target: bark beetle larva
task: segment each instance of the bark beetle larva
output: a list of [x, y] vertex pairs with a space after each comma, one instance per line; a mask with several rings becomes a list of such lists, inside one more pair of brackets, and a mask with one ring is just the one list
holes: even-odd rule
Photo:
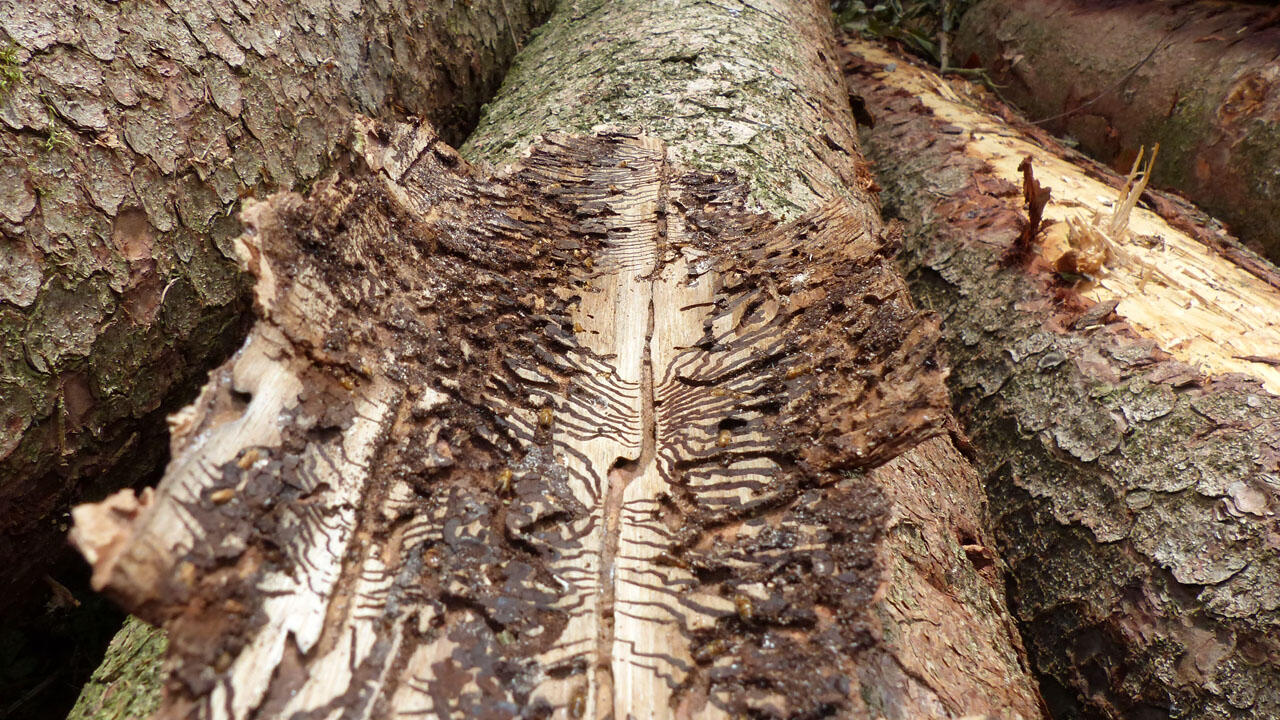
[[568, 708], [570, 717], [575, 719], [581, 718], [585, 715], [587, 702], [587, 686], [583, 685], [576, 690], [571, 698]]
[[700, 664], [705, 664], [724, 654], [729, 649], [729, 642], [723, 638], [718, 638], [704, 644], [697, 649], [693, 654], [694, 661]]
[[262, 454], [258, 448], [249, 448], [237, 462], [237, 466], [243, 470], [249, 468], [261, 458]]

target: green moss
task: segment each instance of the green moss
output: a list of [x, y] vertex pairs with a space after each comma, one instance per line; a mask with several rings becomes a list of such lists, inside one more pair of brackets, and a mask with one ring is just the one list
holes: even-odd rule
[[1217, 106], [1201, 89], [1183, 88], [1186, 90], [1167, 117], [1153, 118], [1139, 135], [1150, 138], [1160, 143], [1160, 161], [1153, 170], [1153, 182], [1160, 185], [1176, 187], [1192, 187], [1197, 184], [1194, 176], [1195, 156], [1213, 126], [1214, 119], [1211, 108]]
[[110, 644], [103, 661], [83, 689], [75, 706], [67, 720], [108, 720], [149, 717], [158, 708], [160, 698], [162, 661], [168, 645], [167, 637], [163, 631], [131, 616]]
[[1280, 182], [1276, 178], [1276, 169], [1280, 160], [1280, 131], [1270, 119], [1259, 118], [1252, 121], [1252, 125], [1233, 150], [1233, 157], [1242, 159], [1249, 168], [1242, 175], [1246, 178], [1256, 181], [1252, 188], [1253, 203], [1247, 206], [1222, 200], [1204, 203], [1207, 209], [1220, 215], [1238, 229], [1240, 236], [1257, 241], [1271, 261], [1280, 261]]
[[0, 97], [4, 96], [13, 88], [22, 82], [24, 78], [22, 70], [18, 60], [18, 48], [9, 42], [0, 47]]

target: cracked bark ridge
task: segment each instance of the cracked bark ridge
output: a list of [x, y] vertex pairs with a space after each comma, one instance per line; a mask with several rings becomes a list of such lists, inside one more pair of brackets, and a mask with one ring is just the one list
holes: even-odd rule
[[[850, 84], [878, 120], [862, 137], [883, 189], [886, 211], [906, 218], [907, 276], [920, 303], [944, 311], [943, 330], [955, 368], [949, 384], [977, 452], [1011, 581], [1011, 601], [1055, 716], [1100, 718], [1168, 717], [1245, 718], [1280, 716], [1280, 560], [1276, 512], [1280, 507], [1280, 376], [1268, 358], [1280, 356], [1273, 320], [1280, 302], [1276, 272], [1178, 201], [1154, 191], [1143, 196], [1152, 210], [1137, 208], [1109, 266], [1092, 278], [1058, 277], [1044, 254], [1065, 218], [1088, 218], [1114, 199], [1123, 179], [1026, 124], [963, 81], [945, 81], [874, 44], [850, 40], [846, 68]], [[999, 261], [1025, 223], [1016, 165], [1026, 155], [1033, 155], [1036, 178], [1053, 190], [1046, 222], [1031, 263], [1010, 268]]]
[[747, 195], [732, 176], [684, 171], [657, 140], [625, 134], [549, 138], [500, 177], [482, 178], [424, 128], [367, 126], [362, 131], [368, 174], [321, 184], [308, 200], [286, 194], [248, 207], [240, 254], [255, 277], [259, 320], [243, 350], [213, 374], [200, 399], [173, 419], [175, 456], [157, 492], [77, 508], [75, 541], [94, 565], [94, 582], [170, 632], [170, 672], [160, 717], [298, 717], [337, 712], [385, 717], [883, 717], [1040, 716], [1004, 618], [989, 557], [975, 561], [954, 548], [958, 532], [981, 557], [980, 531], [964, 505], [947, 502], [977, 483], [945, 438], [949, 417], [935, 324], [914, 308], [888, 257], [894, 247], [840, 202], [826, 204], [786, 224], [745, 209]]
[[240, 229], [233, 212], [243, 195], [308, 186], [329, 164], [351, 111], [385, 117], [418, 115], [461, 138], [497, 85], [520, 39], [549, 8], [549, 0], [484, 0], [469, 3], [399, 0], [371, 3], [307, 3], [201, 0], [176, 5], [153, 1], [75, 3], [0, 0], [0, 349], [0, 561], [6, 568], [0, 607], [33, 594], [25, 590], [62, 544], [68, 505], [142, 479], [163, 464], [163, 415], [190, 397], [209, 369], [233, 350], [247, 328], [247, 286], [227, 254]]
[[1115, 3], [1092, 0], [987, 0], [975, 4], [963, 17], [955, 41], [958, 58], [975, 57], [1001, 86], [1001, 94], [1052, 130], [1074, 136], [1090, 154], [1122, 171], [1127, 169], [1142, 144], [1162, 145], [1154, 182], [1181, 191], [1209, 211], [1229, 222], [1234, 232], [1265, 250], [1272, 260], [1280, 259], [1280, 189], [1272, 178], [1280, 157], [1280, 136], [1274, 119], [1280, 111], [1280, 27], [1272, 10], [1243, 3], [1173, 4], [1155, 1]]

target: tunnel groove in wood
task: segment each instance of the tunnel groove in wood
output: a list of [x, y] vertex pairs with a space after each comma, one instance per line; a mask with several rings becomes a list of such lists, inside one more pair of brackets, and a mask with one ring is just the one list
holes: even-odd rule
[[842, 202], [831, 202], [785, 225], [745, 209], [745, 192], [731, 178], [687, 171], [670, 163], [660, 141], [629, 135], [549, 138], [504, 176], [485, 181], [425, 128], [364, 128], [366, 176], [323, 184], [309, 200], [286, 194], [248, 208], [239, 251], [256, 280], [259, 321], [244, 348], [214, 375], [198, 401], [173, 419], [175, 458], [159, 490], [77, 509], [76, 541], [95, 566], [95, 582], [172, 633], [172, 672], [161, 716], [280, 717], [345, 708], [377, 716], [713, 717], [756, 709], [791, 716], [846, 707], [858, 693], [860, 655], [881, 640], [867, 610], [884, 583], [876, 556], [887, 504], [867, 472], [944, 430], [948, 414], [934, 321], [914, 310], [887, 258], [893, 249]]

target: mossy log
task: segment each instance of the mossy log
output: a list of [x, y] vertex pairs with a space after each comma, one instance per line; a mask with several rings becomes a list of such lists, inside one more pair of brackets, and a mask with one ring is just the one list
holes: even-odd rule
[[1006, 99], [1018, 105], [1041, 126], [1074, 137], [1089, 154], [1121, 171], [1127, 169], [1140, 147], [1160, 143], [1162, 158], [1153, 175], [1154, 184], [1180, 191], [1208, 211], [1230, 223], [1231, 230], [1275, 260], [1280, 260], [1280, 127], [1280, 72], [1275, 61], [1280, 54], [1280, 14], [1275, 9], [1231, 2], [1171, 3], [1154, 0], [1120, 3], [1091, 0], [981, 0], [965, 13], [955, 40], [955, 56], [962, 61], [975, 61], [988, 69]]
[[161, 717], [666, 717], [1042, 718], [984, 528], [978, 477], [954, 445], [935, 323], [913, 305], [890, 259], [897, 245], [879, 224], [836, 61], [828, 8], [820, 0], [676, 1], [566, 1], [522, 53], [466, 154], [514, 164], [497, 171], [468, 164], [423, 126], [361, 124], [351, 172], [320, 183], [307, 199], [290, 193], [250, 206], [237, 250], [256, 280], [257, 322], [244, 349], [215, 373], [198, 401], [173, 418], [175, 457], [158, 489], [76, 509], [75, 541], [94, 565], [95, 582], [136, 612], [167, 627], [172, 640]]
[[107, 648], [102, 661], [82, 690], [67, 720], [130, 720], [150, 717], [158, 707], [162, 685], [163, 657], [167, 648], [167, 637], [163, 631], [134, 617], [129, 617]]
[[[1280, 716], [1280, 479], [1280, 274], [1179, 199], [1147, 190], [1058, 143], [967, 82], [945, 79], [871, 43], [851, 40], [845, 44], [847, 77], [876, 122], [861, 134], [883, 192], [884, 208], [905, 222], [907, 276], [918, 302], [943, 314], [943, 330], [954, 365], [950, 383], [957, 410], [977, 450], [1003, 558], [1010, 564], [1012, 605], [1056, 718], [1255, 718]], [[1049, 192], [1041, 223], [1031, 224], [1026, 197], [1042, 197]], [[1124, 198], [1141, 201], [1125, 215]]]
[[235, 215], [243, 196], [308, 186], [327, 168], [352, 112], [388, 118], [415, 115], [429, 119], [454, 139], [463, 138], [498, 85], [519, 41], [549, 10], [550, 0], [482, 0], [466, 3], [408, 0], [368, 3], [219, 2], [1, 0], [0, 10], [0, 406], [0, 617], [16, 602], [43, 606], [51, 557], [64, 553], [69, 505], [156, 477], [165, 459], [164, 416], [191, 399], [211, 368], [238, 346], [249, 326], [248, 285], [230, 256], [232, 239], [242, 231]]

